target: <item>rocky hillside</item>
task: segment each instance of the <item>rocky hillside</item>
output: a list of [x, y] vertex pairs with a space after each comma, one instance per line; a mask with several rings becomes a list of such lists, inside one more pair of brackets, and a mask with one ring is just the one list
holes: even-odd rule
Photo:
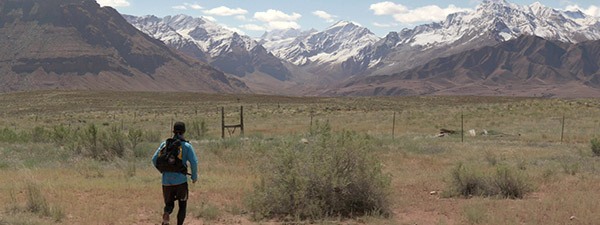
[[250, 74], [261, 73], [281, 81], [285, 81], [290, 79], [291, 73], [284, 65], [281, 60], [270, 53], [261, 45], [249, 37], [237, 33], [202, 17], [196, 18], [185, 15], [169, 16], [162, 18], [150, 15], [140, 17], [125, 15], [124, 17], [133, 25], [145, 33], [188, 55], [205, 61], [225, 72], [240, 77], [245, 77]]
[[0, 0], [0, 41], [0, 80], [0, 92], [40, 89], [100, 89], [123, 90], [213, 92], [226, 93], [250, 91], [243, 82], [227, 75], [207, 64], [182, 54], [131, 26], [117, 11], [109, 7], [101, 7], [93, 0]]
[[564, 11], [545, 6], [538, 2], [528, 5], [518, 5], [502, 0], [486, 0], [473, 11], [461, 12], [449, 15], [445, 21], [421, 25], [411, 29], [405, 29], [399, 32], [392, 32], [376, 44], [366, 47], [355, 58], [363, 65], [369, 65], [367, 70], [361, 74], [362, 76], [391, 74], [418, 66], [432, 59], [442, 57], [485, 46], [491, 46], [501, 42], [511, 40], [523, 35], [536, 35], [546, 39], [570, 43], [576, 43], [589, 40], [600, 40], [600, 23], [598, 19], [578, 11]]
[[391, 75], [381, 75], [364, 78], [356, 78], [327, 92], [330, 95], [355, 96], [388, 95], [481, 95], [550, 97], [554, 96], [567, 97], [600, 97], [600, 41], [588, 41], [575, 44], [548, 40], [535, 36], [523, 36], [494, 46], [484, 47], [441, 58], [435, 59], [423, 65], [410, 70]]
[[303, 32], [295, 30], [274, 31], [264, 34], [261, 40], [265, 47], [276, 56], [293, 64], [302, 68], [315, 76], [314, 79], [320, 82], [333, 83], [337, 82], [352, 75], [364, 70], [363, 66], [357, 57], [362, 49], [375, 43], [381, 39], [367, 29], [351, 21], [340, 21], [322, 31], [311, 30]]

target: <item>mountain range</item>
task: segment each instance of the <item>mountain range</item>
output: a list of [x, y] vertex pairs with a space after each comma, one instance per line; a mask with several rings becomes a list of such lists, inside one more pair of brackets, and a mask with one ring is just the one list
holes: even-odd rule
[[[332, 83], [348, 77], [362, 71], [362, 67], [358, 64], [356, 56], [360, 53], [361, 49], [374, 44], [381, 39], [367, 29], [351, 21], [340, 21], [322, 31], [311, 30], [306, 32], [292, 32], [295, 30], [268, 32], [264, 34], [261, 43], [276, 56], [297, 66], [302, 67], [312, 74], [321, 75], [326, 74], [326, 79], [320, 79]], [[272, 32], [282, 33], [286, 35], [273, 35]]]
[[141, 32], [132, 26], [114, 9], [107, 7], [100, 7], [94, 0], [0, 0], [0, 33], [3, 37], [0, 41], [0, 92], [42, 89], [85, 89], [159, 91], [187, 91], [229, 93], [250, 91], [246, 85], [240, 80], [225, 74], [207, 64], [186, 56]]
[[329, 95], [357, 96], [390, 95], [478, 95], [501, 96], [534, 96], [541, 97], [566, 96], [573, 97], [600, 96], [600, 40], [580, 42], [576, 44], [547, 40], [537, 36], [524, 35], [519, 38], [500, 43], [494, 46], [489, 46], [467, 51], [450, 56], [436, 59], [415, 68], [391, 75], [377, 75], [364, 78], [355, 78], [330, 91]]
[[530, 5], [518, 5], [502, 0], [485, 0], [475, 9], [449, 15], [444, 21], [421, 25], [389, 34], [381, 38], [356, 22], [340, 21], [321, 31], [313, 29], [304, 31], [296, 29], [268, 31], [259, 38], [252, 38], [238, 33], [207, 18], [182, 15], [162, 17], [120, 15], [111, 7], [100, 7], [92, 0], [64, 0], [35, 1], [0, 0], [0, 32], [8, 37], [0, 40], [0, 47], [7, 50], [0, 53], [1, 91], [9, 91], [52, 88], [150, 90], [176, 90], [214, 92], [247, 92], [289, 95], [341, 95], [345, 96], [454, 94], [467, 95], [576, 96], [600, 96], [597, 78], [598, 59], [595, 49], [600, 36], [600, 20], [579, 11], [564, 11], [547, 7], [538, 2]]
[[[185, 15], [168, 16], [163, 18], [159, 18], [151, 15], [138, 17], [124, 14], [124, 18], [137, 28], [150, 36], [162, 41], [169, 46], [187, 55], [208, 63], [226, 73], [241, 78], [254, 85], [267, 82], [279, 84], [291, 79], [291, 73], [282, 60], [274, 56], [255, 40], [247, 36], [241, 35], [202, 17], [196, 18]], [[267, 89], [274, 87], [267, 84]]]
[[473, 11], [455, 13], [450, 15], [442, 22], [421, 25], [411, 29], [405, 29], [399, 32], [391, 32], [384, 38], [377, 43], [362, 50], [360, 55], [355, 57], [363, 60], [362, 64], [372, 65], [363, 75], [391, 74], [421, 65], [433, 59], [485, 46], [490, 46], [516, 38], [522, 35], [534, 35], [550, 40], [556, 40], [569, 43], [577, 43], [583, 41], [600, 39], [600, 23], [598, 19], [578, 11], [564, 11], [545, 6], [538, 2], [528, 5], [518, 5], [502, 0], [489, 0], [483, 2]]

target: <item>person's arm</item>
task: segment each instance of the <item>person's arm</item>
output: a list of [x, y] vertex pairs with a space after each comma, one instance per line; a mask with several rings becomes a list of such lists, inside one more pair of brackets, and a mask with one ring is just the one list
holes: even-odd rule
[[198, 177], [198, 172], [197, 166], [198, 162], [197, 157], [193, 148], [191, 144], [187, 143], [189, 144], [187, 144], [189, 148], [187, 149], [189, 150], [187, 154], [188, 154], [187, 158], [190, 164], [192, 175], [191, 173], [191, 178], [194, 183], [197, 181]]
[[152, 158], [153, 164], [156, 167], [158, 155], [161, 149], [162, 149], [165, 144], [166, 143], [162, 143], [159, 147], [155, 153]]

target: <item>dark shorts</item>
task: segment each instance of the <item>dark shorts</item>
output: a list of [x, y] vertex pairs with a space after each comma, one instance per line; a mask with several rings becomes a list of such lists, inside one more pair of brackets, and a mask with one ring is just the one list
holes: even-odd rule
[[187, 201], [188, 197], [188, 184], [187, 182], [179, 185], [169, 186], [163, 186], [163, 195], [165, 203], [174, 202], [175, 200], [182, 201]]

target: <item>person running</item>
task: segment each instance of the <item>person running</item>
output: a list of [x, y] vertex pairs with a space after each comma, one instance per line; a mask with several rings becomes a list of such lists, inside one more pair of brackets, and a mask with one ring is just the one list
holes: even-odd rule
[[188, 196], [188, 175], [187, 162], [191, 168], [191, 177], [192, 183], [197, 183], [197, 158], [193, 148], [184, 138], [185, 131], [186, 131], [184, 122], [175, 122], [173, 129], [174, 137], [162, 143], [154, 155], [152, 159], [154, 165], [162, 174], [162, 191], [165, 204], [162, 225], [169, 225], [169, 215], [173, 212], [175, 201], [178, 201], [179, 208], [177, 216], [177, 224], [182, 225], [185, 219]]

